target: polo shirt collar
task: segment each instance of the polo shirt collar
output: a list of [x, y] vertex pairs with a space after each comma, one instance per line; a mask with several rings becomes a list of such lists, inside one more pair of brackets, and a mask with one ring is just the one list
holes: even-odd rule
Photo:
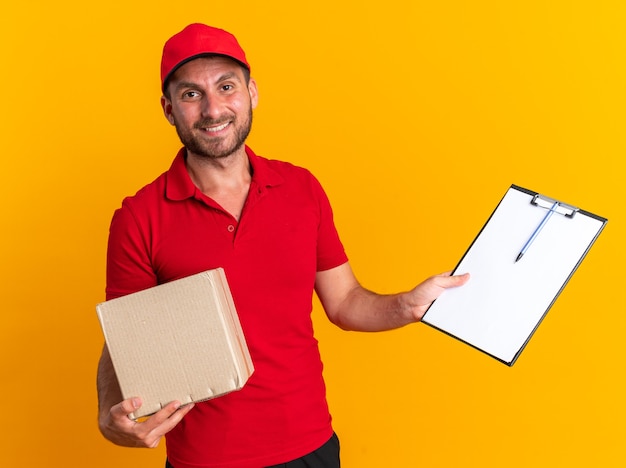
[[[185, 161], [186, 157], [186, 150], [183, 146], [178, 152], [170, 168], [166, 174], [166, 198], [175, 201], [196, 197], [200, 192], [192, 181], [187, 170]], [[253, 171], [252, 182], [262, 191], [281, 184], [284, 180], [282, 176], [271, 167], [267, 159], [258, 156], [246, 145], [245, 150], [251, 165]]]

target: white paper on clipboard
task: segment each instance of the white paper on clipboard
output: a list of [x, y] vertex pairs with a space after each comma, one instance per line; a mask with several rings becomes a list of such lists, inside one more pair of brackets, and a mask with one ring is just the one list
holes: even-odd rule
[[470, 273], [472, 279], [462, 287], [446, 290], [429, 308], [421, 321], [486, 353], [510, 366], [514, 363], [530, 338], [606, 224], [606, 219], [560, 202], [559, 209], [548, 221], [520, 260], [516, 262], [518, 254], [555, 200], [512, 184], [503, 198], [456, 268], [454, 274]]

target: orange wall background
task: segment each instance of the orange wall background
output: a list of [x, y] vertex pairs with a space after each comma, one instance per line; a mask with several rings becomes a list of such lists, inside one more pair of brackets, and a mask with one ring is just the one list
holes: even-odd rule
[[366, 287], [385, 293], [408, 289], [429, 275], [453, 268], [510, 184], [521, 185], [609, 218], [608, 225], [512, 369], [421, 324], [382, 334], [345, 333], [329, 325], [316, 305], [315, 321], [326, 367], [329, 399], [347, 468], [410, 467], [487, 467], [624, 466], [625, 312], [622, 278], [626, 239], [624, 175], [626, 87], [626, 3], [617, 0], [500, 2], [495, 0], [374, 2], [323, 0], [312, 2], [272, 0], [229, 3], [142, 1], [128, 2], [28, 1], [4, 3], [0, 10], [0, 84], [3, 91], [0, 258], [0, 349], [3, 422], [0, 426], [0, 456], [5, 467], [162, 467], [165, 449], [137, 450], [115, 447], [100, 437], [96, 423], [95, 368], [103, 340], [93, 307], [103, 300], [106, 238], [110, 217], [123, 199], [167, 169], [180, 144], [159, 107], [159, 64], [162, 42], [189, 22], [202, 21], [233, 31], [246, 49], [262, 94], [250, 142], [256, 153], [305, 165], [319, 177], [333, 202], [338, 227], [358, 277]]

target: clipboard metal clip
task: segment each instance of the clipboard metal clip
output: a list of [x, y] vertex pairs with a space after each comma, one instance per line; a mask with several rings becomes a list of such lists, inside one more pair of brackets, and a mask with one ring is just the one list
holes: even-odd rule
[[573, 218], [574, 216], [579, 210], [577, 207], [563, 203], [559, 201], [545, 196], [540, 194], [535, 194], [530, 203], [535, 206], [550, 210], [554, 206], [555, 202], [557, 205], [553, 212], [563, 215], [568, 218]]

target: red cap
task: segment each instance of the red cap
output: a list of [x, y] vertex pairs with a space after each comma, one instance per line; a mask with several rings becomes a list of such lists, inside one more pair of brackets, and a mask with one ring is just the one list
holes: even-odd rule
[[233, 59], [250, 70], [245, 54], [234, 36], [228, 32], [218, 28], [196, 23], [188, 26], [168, 40], [164, 46], [161, 64], [161, 78], [162, 90], [165, 91], [167, 81], [180, 66], [196, 58], [206, 55], [222, 55]]

